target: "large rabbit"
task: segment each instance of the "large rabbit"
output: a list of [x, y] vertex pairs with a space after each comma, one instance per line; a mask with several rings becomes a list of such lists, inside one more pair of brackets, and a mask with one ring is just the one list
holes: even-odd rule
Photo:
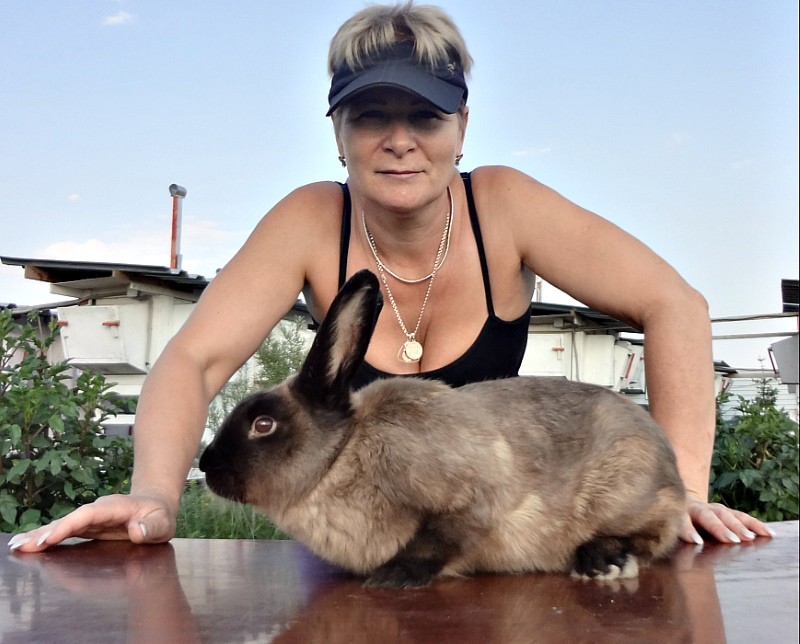
[[349, 383], [364, 357], [381, 305], [380, 283], [368, 270], [352, 276], [336, 297], [299, 373], [279, 386], [250, 396], [234, 409], [200, 459], [208, 485], [217, 495], [259, 507], [280, 527], [322, 557], [367, 578], [368, 587], [420, 587], [439, 576], [487, 572], [561, 571], [598, 579], [638, 574], [637, 558], [644, 562], [667, 554], [675, 545], [685, 507], [685, 494], [672, 451], [662, 431], [644, 410], [617, 394], [600, 387], [553, 378], [524, 377], [483, 382], [454, 389], [442, 383], [416, 378], [384, 378], [354, 393]]

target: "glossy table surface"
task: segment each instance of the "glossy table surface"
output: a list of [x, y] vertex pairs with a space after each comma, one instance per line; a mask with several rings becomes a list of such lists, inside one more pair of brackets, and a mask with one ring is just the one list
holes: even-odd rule
[[[338, 643], [443, 642], [513, 644], [519, 642], [798, 642], [798, 525], [797, 521], [771, 524], [778, 536], [739, 546], [708, 544], [702, 548], [683, 544], [670, 559], [642, 570], [638, 579], [619, 582], [583, 581], [560, 575], [492, 575], [438, 581], [426, 589], [405, 591], [364, 589], [360, 580], [322, 562], [296, 542], [220, 540], [179, 540], [156, 546], [136, 546], [126, 542], [83, 542], [59, 546], [40, 554], [13, 553], [0, 555], [0, 642], [301, 642]], [[0, 546], [5, 554], [9, 535], [0, 535]]]

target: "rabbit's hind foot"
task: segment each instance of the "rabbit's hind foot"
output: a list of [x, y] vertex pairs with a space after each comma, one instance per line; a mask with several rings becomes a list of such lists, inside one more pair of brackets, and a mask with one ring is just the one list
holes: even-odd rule
[[613, 537], [598, 537], [577, 547], [572, 572], [572, 576], [585, 579], [608, 580], [634, 578], [638, 576], [638, 561], [636, 556], [633, 552], [632, 544], [629, 539]]
[[400, 588], [404, 589], [421, 588], [429, 585], [442, 569], [443, 564], [429, 559], [415, 558], [405, 558], [395, 557], [375, 570], [365, 581], [364, 586], [368, 588]]

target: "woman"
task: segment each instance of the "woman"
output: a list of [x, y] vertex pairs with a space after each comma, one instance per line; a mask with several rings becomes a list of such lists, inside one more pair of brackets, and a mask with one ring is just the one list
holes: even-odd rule
[[172, 339], [148, 377], [139, 402], [135, 435], [135, 464], [131, 495], [104, 497], [47, 526], [17, 536], [10, 542], [13, 549], [36, 552], [71, 536], [159, 543], [172, 538], [185, 476], [198, 446], [209, 403], [225, 382], [254, 351], [303, 290], [312, 313], [321, 320], [345, 277], [364, 267], [379, 273], [388, 305], [380, 316], [359, 383], [389, 374], [433, 376], [454, 384], [516, 374], [523, 354], [535, 273], [586, 304], [644, 330], [651, 411], [670, 437], [691, 499], [682, 538], [702, 544], [698, 528], [722, 542], [748, 541], [771, 532], [751, 516], [706, 502], [715, 420], [712, 354], [706, 301], [665, 262], [632, 237], [527, 176], [506, 167], [481, 167], [462, 178], [458, 171], [468, 119], [466, 76], [472, 62], [457, 28], [441, 10], [409, 4], [368, 8], [347, 21], [332, 39], [329, 64], [332, 77], [330, 109], [340, 160], [349, 173], [346, 187], [329, 182], [306, 185], [289, 194], [264, 217], [240, 251], [209, 286], [184, 328]]

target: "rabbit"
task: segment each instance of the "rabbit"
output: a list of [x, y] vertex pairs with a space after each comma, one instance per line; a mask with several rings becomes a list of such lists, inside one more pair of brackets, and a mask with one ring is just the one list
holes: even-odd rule
[[306, 545], [318, 556], [365, 578], [366, 587], [413, 588], [426, 586], [438, 577], [490, 573], [556, 572], [597, 579], [637, 577], [639, 565], [667, 555], [675, 546], [685, 511], [685, 493], [673, 452], [663, 432], [646, 411], [616, 393], [598, 386], [545, 377], [520, 377], [474, 383], [456, 389], [437, 381], [413, 377], [385, 378], [352, 392], [349, 382], [363, 360], [382, 305], [379, 281], [373, 273], [364, 269], [351, 277], [337, 294], [298, 373], [276, 387], [249, 395], [234, 408], [200, 458], [209, 490], [222, 497], [253, 505], [268, 515], [279, 528]]

